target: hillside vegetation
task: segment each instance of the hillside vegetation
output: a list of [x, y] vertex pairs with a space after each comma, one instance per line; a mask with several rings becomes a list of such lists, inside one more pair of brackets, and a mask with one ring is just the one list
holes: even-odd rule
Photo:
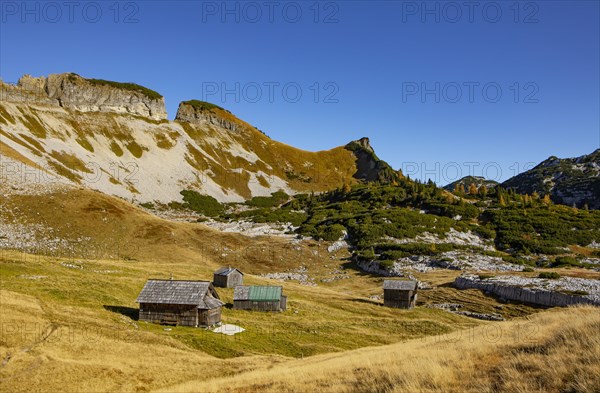
[[[250, 219], [257, 222], [289, 222], [298, 227], [296, 233], [322, 240], [333, 241], [346, 237], [354, 248], [354, 255], [359, 259], [369, 260], [374, 259], [385, 265], [398, 258], [414, 255], [436, 255], [446, 251], [463, 249], [501, 257], [510, 262], [535, 266], [546, 266], [552, 263], [545, 259], [539, 259], [540, 255], [572, 254], [571, 246], [585, 247], [600, 240], [600, 212], [577, 209], [552, 204], [549, 200], [536, 196], [521, 195], [498, 188], [485, 193], [461, 194], [454, 195], [442, 190], [432, 183], [422, 184], [405, 178], [391, 184], [375, 184], [348, 186], [318, 195], [297, 195], [288, 202], [279, 204], [275, 207], [264, 206], [225, 216], [226, 219]], [[485, 249], [480, 245], [445, 244], [443, 240], [451, 228], [461, 232], [471, 231], [495, 247], [496, 251]], [[442, 240], [436, 244], [428, 244], [418, 241], [418, 236], [433, 235]], [[587, 251], [573, 256], [573, 265], [577, 264], [576, 257], [590, 256]], [[408, 239], [416, 241], [399, 244], [393, 239]]]

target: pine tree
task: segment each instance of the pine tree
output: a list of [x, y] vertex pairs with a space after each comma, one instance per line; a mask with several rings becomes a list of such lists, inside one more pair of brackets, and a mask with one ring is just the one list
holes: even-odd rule
[[463, 184], [459, 184], [459, 193], [464, 194], [465, 192], [465, 188]]

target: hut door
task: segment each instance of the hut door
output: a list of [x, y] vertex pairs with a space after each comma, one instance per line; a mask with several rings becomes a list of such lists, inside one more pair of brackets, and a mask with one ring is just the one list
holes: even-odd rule
[[198, 310], [198, 325], [201, 326], [206, 326], [207, 324], [207, 311], [205, 310]]

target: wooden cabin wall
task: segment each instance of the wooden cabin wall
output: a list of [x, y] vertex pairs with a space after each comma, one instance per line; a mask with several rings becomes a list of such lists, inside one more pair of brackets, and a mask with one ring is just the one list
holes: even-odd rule
[[233, 271], [228, 277], [227, 288], [232, 288], [239, 285], [243, 285], [243, 275], [237, 271]]
[[262, 302], [246, 300], [234, 300], [234, 309], [244, 310], [265, 311], [281, 311], [281, 301], [274, 301]]
[[139, 320], [153, 323], [166, 324], [173, 324], [185, 326], [197, 326], [198, 322], [198, 315], [196, 306], [192, 305], [180, 305], [162, 304], [140, 303]]

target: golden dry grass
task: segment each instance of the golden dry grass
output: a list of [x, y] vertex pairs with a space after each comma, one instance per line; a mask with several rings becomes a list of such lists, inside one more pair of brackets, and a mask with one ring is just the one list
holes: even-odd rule
[[458, 332], [446, 337], [434, 337], [381, 347], [367, 348], [342, 353], [319, 355], [311, 358], [259, 366], [254, 370], [234, 376], [205, 381], [194, 381], [166, 388], [161, 392], [305, 392], [316, 391], [339, 392], [499, 392], [597, 392], [600, 382], [600, 315], [594, 307], [578, 307], [540, 313], [529, 319], [490, 324]]

